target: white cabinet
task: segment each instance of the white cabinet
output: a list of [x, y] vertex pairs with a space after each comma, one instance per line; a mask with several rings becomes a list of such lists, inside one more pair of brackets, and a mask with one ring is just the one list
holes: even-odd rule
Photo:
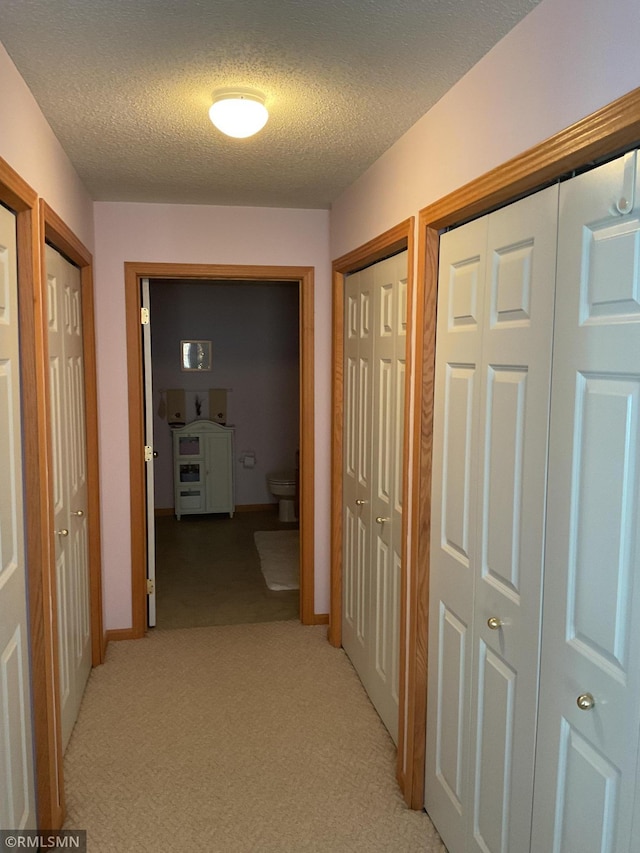
[[625, 199], [640, 198], [634, 153], [450, 232], [441, 241], [434, 429], [427, 752], [424, 802], [450, 853], [630, 853], [633, 847], [640, 734], [640, 561], [638, 507], [640, 496], [640, 214], [627, 210]]
[[184, 514], [227, 513], [232, 517], [234, 512], [233, 451], [233, 429], [207, 420], [193, 422], [173, 431], [174, 485], [175, 512], [178, 519]]

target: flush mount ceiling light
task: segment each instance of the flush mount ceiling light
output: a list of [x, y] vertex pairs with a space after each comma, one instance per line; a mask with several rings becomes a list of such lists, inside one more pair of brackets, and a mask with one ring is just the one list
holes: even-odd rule
[[268, 112], [264, 104], [265, 98], [261, 93], [250, 89], [233, 88], [217, 90], [213, 96], [213, 104], [208, 112], [212, 122], [219, 130], [229, 136], [237, 138], [245, 138], [253, 135], [263, 128], [268, 118]]

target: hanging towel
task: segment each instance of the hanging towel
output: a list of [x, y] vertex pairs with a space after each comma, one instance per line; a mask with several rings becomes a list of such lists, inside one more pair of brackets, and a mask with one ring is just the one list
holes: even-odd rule
[[227, 389], [209, 389], [209, 419], [224, 426], [227, 421]]
[[185, 393], [184, 389], [168, 389], [166, 392], [166, 401], [167, 421], [170, 426], [184, 426], [185, 422], [185, 414], [186, 406]]

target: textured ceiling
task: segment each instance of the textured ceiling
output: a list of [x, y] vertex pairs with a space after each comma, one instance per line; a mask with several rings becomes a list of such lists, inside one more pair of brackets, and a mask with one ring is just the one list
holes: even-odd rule
[[[421, 116], [540, 0], [0, 0], [0, 38], [95, 200], [105, 200], [325, 208]], [[207, 118], [213, 90], [226, 84], [254, 87], [265, 93], [271, 117], [265, 129], [252, 139], [232, 140], [219, 133]]]

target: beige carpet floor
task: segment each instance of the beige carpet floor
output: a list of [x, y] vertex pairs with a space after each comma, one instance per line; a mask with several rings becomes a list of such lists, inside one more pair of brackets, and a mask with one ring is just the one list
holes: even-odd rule
[[395, 749], [345, 654], [326, 643], [326, 627], [304, 627], [294, 621], [155, 631], [143, 640], [111, 643], [105, 664], [92, 672], [65, 759], [67, 828], [88, 829], [88, 853], [137, 853], [141, 851], [211, 851], [215, 853], [302, 853], [307, 850], [328, 853], [444, 853], [444, 849], [426, 814], [407, 810], [395, 781]]

